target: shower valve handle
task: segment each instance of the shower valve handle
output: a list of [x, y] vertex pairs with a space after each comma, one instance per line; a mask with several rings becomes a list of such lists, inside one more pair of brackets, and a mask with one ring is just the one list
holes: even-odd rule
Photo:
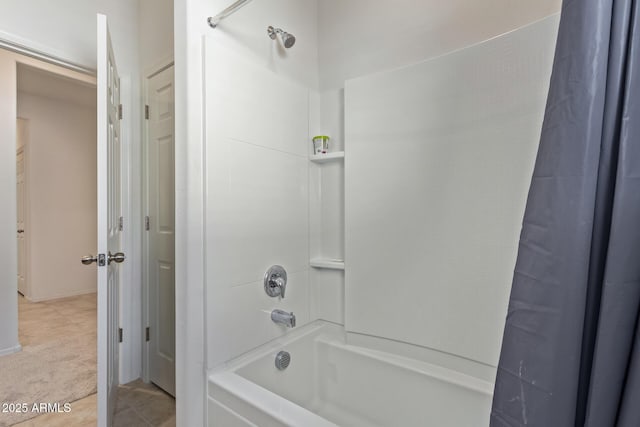
[[287, 274], [283, 267], [278, 265], [276, 265], [269, 268], [265, 274], [264, 279], [264, 288], [266, 293], [271, 297], [278, 297], [285, 298], [285, 293], [287, 281]]
[[273, 289], [283, 298], [285, 297], [286, 283], [282, 278], [283, 277], [277, 277], [277, 278], [270, 280], [269, 283], [270, 287]]

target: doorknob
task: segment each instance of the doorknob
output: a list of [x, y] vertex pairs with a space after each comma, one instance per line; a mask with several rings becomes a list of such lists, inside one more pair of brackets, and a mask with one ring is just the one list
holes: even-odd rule
[[20, 233], [24, 233], [24, 230], [23, 229], [19, 229], [18, 231], [17, 229], [17, 233], [22, 234]]
[[91, 255], [86, 255], [81, 258], [81, 261], [83, 265], [89, 265], [93, 263], [98, 261], [98, 257]]
[[121, 263], [125, 261], [126, 257], [124, 253], [120, 252], [113, 254], [109, 251], [108, 258], [108, 264], [111, 264], [112, 262]]
[[[89, 255], [84, 256], [80, 259], [83, 265], [89, 265], [93, 263], [97, 263], [101, 267], [106, 265], [106, 258], [104, 254], [98, 254], [97, 256]], [[124, 261], [124, 254], [115, 254], [115, 256], [109, 253], [109, 263], [111, 263], [112, 257], [118, 257], [118, 255], [122, 255], [122, 260], [118, 261], [114, 259], [116, 262], [120, 262]]]

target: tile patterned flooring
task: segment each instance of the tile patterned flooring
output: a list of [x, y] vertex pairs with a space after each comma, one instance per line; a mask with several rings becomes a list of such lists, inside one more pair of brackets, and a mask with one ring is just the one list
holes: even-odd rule
[[113, 426], [118, 427], [138, 426], [143, 427], [175, 427], [176, 423], [175, 412], [175, 399], [153, 384], [146, 384], [139, 379], [133, 382], [125, 385], [121, 385], [118, 390], [118, 400], [116, 410], [116, 414]]
[[[175, 399], [152, 384], [146, 384], [140, 380], [135, 381], [119, 387], [116, 411], [113, 427], [175, 427]], [[72, 411], [68, 413], [55, 414], [45, 414], [16, 425], [14, 427], [76, 427], [95, 426], [97, 422], [96, 414], [97, 410], [96, 393], [72, 403]]]
[[[139, 379], [131, 383], [120, 386], [118, 390], [118, 399], [113, 427], [175, 427], [175, 399], [152, 384], [146, 384]], [[95, 426], [97, 422], [97, 404], [96, 393], [71, 403], [72, 410], [68, 413], [55, 413], [42, 415], [15, 425], [17, 427], [76, 427]], [[20, 338], [24, 343], [41, 336], [47, 328], [35, 319], [29, 319], [31, 303], [20, 297]], [[95, 294], [91, 294], [59, 300], [60, 304], [55, 301], [46, 302], [47, 307], [53, 309], [58, 305], [65, 315], [71, 316], [80, 314], [67, 308], [70, 301], [76, 303], [82, 307], [82, 315], [92, 319], [91, 326], [95, 325], [95, 305], [87, 302], [95, 300]], [[48, 339], [52, 338], [49, 334]]]

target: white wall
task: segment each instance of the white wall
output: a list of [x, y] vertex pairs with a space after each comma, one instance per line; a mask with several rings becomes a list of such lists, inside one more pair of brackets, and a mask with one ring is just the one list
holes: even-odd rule
[[94, 252], [96, 245], [96, 113], [95, 106], [73, 104], [60, 100], [19, 93], [18, 98], [18, 117], [29, 119], [28, 161], [27, 179], [29, 186], [29, 212], [30, 282], [28, 299], [38, 301], [87, 293], [96, 292], [96, 266], [85, 267], [78, 261], [82, 256]]
[[405, 0], [320, 0], [319, 5], [319, 27], [321, 35], [319, 39], [320, 87], [322, 91], [342, 88], [345, 80], [383, 70], [388, 70], [427, 59], [471, 45], [528, 24], [559, 11], [562, 0], [515, 1], [509, 0], [488, 0], [484, 1], [454, 0], [445, 1], [431, 0], [421, 1]]
[[[176, 150], [176, 265], [177, 306], [178, 350], [178, 368], [177, 387], [179, 398], [177, 402], [178, 423], [186, 425], [203, 425], [206, 358], [202, 337], [210, 334], [204, 330], [205, 264], [204, 252], [215, 249], [215, 243], [202, 236], [205, 229], [205, 173], [204, 152], [209, 149], [202, 132], [204, 126], [203, 97], [203, 36], [214, 34], [220, 46], [233, 51], [241, 58], [256, 61], [263, 72], [270, 71], [292, 84], [317, 88], [317, 57], [316, 4], [311, 1], [278, 0], [266, 2], [256, 1], [249, 4], [213, 31], [205, 20], [230, 5], [226, 0], [182, 0], [176, 2]], [[295, 47], [284, 54], [266, 34], [267, 25], [280, 26], [296, 35], [298, 39]], [[265, 159], [275, 155], [280, 165], [290, 154], [272, 152]], [[268, 109], [264, 111], [265, 118], [275, 118], [276, 111]], [[225, 332], [231, 336], [245, 332], [234, 328]], [[207, 280], [213, 284], [216, 278], [206, 269]], [[218, 356], [215, 352], [208, 361], [213, 363]], [[209, 332], [215, 325], [206, 322], [206, 328]], [[284, 114], [276, 116], [278, 120], [287, 120]], [[268, 267], [266, 260], [262, 259], [264, 268]], [[303, 147], [308, 141], [298, 141]], [[266, 316], [261, 321], [271, 322]], [[226, 354], [228, 349], [218, 349]], [[295, 287], [296, 279], [289, 286]], [[255, 98], [262, 103], [266, 100]]]
[[[478, 43], [541, 19], [560, 10], [561, 0], [544, 0], [533, 2], [514, 2], [510, 0], [495, 0], [476, 2], [465, 0], [439, 1], [387, 0], [323, 0], [318, 3], [318, 19], [319, 90], [316, 97], [320, 114], [316, 133], [330, 135], [337, 150], [344, 149], [349, 157], [349, 145], [345, 138], [344, 103], [344, 85], [346, 80], [409, 65]], [[314, 302], [320, 317], [341, 323], [336, 309], [344, 305], [344, 279], [340, 274], [324, 272], [313, 280]], [[326, 211], [341, 211], [341, 206], [335, 199], [328, 199], [323, 206]]]
[[346, 85], [346, 132], [349, 154], [346, 160], [346, 243], [348, 268], [346, 272], [346, 330], [403, 342], [496, 367], [524, 209], [539, 140], [555, 47], [558, 19], [557, 15], [489, 41], [415, 65], [348, 81]]
[[[206, 167], [208, 171], [206, 200], [207, 254], [207, 283], [208, 367], [214, 367], [285, 333], [288, 328], [273, 323], [270, 318], [270, 311], [277, 308], [295, 312], [298, 326], [309, 322], [308, 245], [308, 121], [308, 89], [266, 69], [258, 62], [236, 54], [220, 46], [220, 38], [212, 35], [206, 41]], [[281, 265], [287, 270], [288, 282], [285, 299], [269, 298], [263, 288], [263, 276], [271, 265]]]
[[[318, 65], [306, 51], [315, 49], [315, 0], [297, 1], [283, 2], [283, 10], [269, 10], [270, 16], [263, 16], [267, 11], [247, 7], [245, 15], [235, 15], [226, 22], [227, 27], [207, 36], [205, 44], [205, 66], [206, 168], [208, 172], [205, 215], [207, 232], [206, 249], [208, 352], [208, 366], [212, 368], [285, 333], [288, 329], [271, 321], [270, 312], [276, 308], [295, 312], [298, 326], [309, 322], [309, 294], [308, 267], [309, 261], [308, 210], [309, 92]], [[271, 265], [283, 265], [288, 273], [286, 299], [269, 298], [263, 290], [263, 274]], [[298, 41], [294, 48], [286, 51], [268, 37], [265, 30], [270, 22], [296, 34]], [[236, 37], [240, 32], [256, 42], [250, 49]], [[304, 64], [296, 64], [297, 55], [307, 56]], [[281, 13], [290, 7], [297, 12]]]
[[19, 349], [17, 322], [17, 256], [16, 233], [16, 111], [16, 68], [14, 56], [7, 52], [0, 50], [0, 102], [0, 175], [0, 197], [4, 198], [0, 212], [0, 275], [0, 326], [0, 354]]
[[439, 1], [389, 0], [321, 0], [318, 5], [319, 36], [318, 54], [320, 66], [319, 73], [319, 88], [321, 108], [321, 130], [332, 137], [338, 145], [344, 147], [343, 96], [344, 84], [346, 80], [415, 63], [481, 42], [559, 12], [562, 0], [543, 0], [532, 2], [516, 2], [509, 0], [493, 0], [478, 2], [466, 0]]
[[205, 304], [204, 281], [204, 172], [202, 159], [204, 146], [202, 130], [203, 123], [202, 46], [202, 36], [208, 30], [203, 14], [211, 13], [203, 0], [175, 0], [174, 12], [175, 78], [175, 122], [176, 144], [175, 150], [176, 234], [175, 246], [176, 264], [176, 409], [177, 425], [201, 426], [205, 424], [206, 379], [205, 354], [205, 326], [204, 310]]
[[27, 1], [1, 1], [2, 14], [0, 14], [0, 38], [26, 45], [46, 53], [95, 70], [96, 60], [95, 48], [96, 44], [96, 24], [95, 20], [96, 6], [96, 1], [76, 0], [62, 0], [53, 2], [46, 0], [31, 0]]
[[96, 65], [96, 13], [103, 13], [108, 16], [114, 45], [120, 60], [121, 73], [128, 74], [131, 69], [135, 69], [138, 57], [137, 46], [137, 37], [138, 1], [120, 0], [62, 0], [54, 2], [43, 0], [31, 0], [27, 1], [2, 1], [2, 13], [0, 17], [0, 39], [21, 43], [29, 47], [77, 64], [94, 69]]
[[174, 29], [173, 0], [139, 0], [139, 22], [138, 29], [140, 49], [140, 66], [141, 70], [147, 70], [151, 67], [158, 65], [158, 62], [173, 56], [174, 40]]

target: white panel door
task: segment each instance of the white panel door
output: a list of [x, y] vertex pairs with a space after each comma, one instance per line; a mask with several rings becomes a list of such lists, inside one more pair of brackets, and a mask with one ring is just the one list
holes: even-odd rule
[[26, 202], [25, 179], [25, 159], [24, 146], [21, 146], [17, 151], [17, 235], [18, 257], [18, 290], [22, 295], [26, 295], [26, 248], [25, 231]]
[[111, 426], [116, 401], [118, 381], [118, 364], [119, 270], [118, 264], [124, 260], [124, 254], [120, 253], [120, 238], [119, 221], [121, 210], [120, 165], [121, 138], [119, 116], [120, 94], [120, 82], [108, 29], [106, 16], [98, 14], [97, 21], [97, 103], [97, 168], [98, 256], [98, 426], [103, 427]]
[[148, 81], [148, 101], [149, 109], [148, 132], [148, 205], [149, 226], [148, 234], [149, 320], [149, 379], [172, 395], [175, 395], [175, 263], [174, 190], [174, 70], [172, 66], [153, 76]]

